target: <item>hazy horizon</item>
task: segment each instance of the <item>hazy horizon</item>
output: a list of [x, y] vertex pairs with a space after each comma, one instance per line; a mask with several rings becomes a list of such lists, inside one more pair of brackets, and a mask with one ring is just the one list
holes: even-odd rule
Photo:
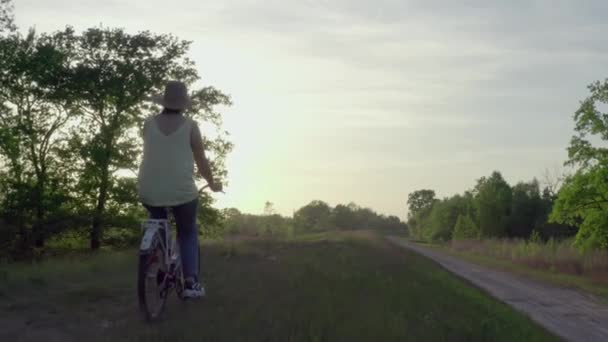
[[17, 0], [15, 6], [16, 21], [21, 30], [34, 26], [40, 31], [56, 31], [69, 24], [79, 30], [98, 25], [173, 34], [193, 42], [190, 55], [202, 73], [204, 84], [212, 84], [231, 96], [235, 105], [223, 111], [225, 126], [236, 146], [228, 160], [230, 186], [226, 195], [217, 195], [219, 205], [256, 213], [262, 212], [265, 201], [272, 201], [279, 212], [286, 215], [316, 198], [332, 204], [354, 202], [382, 213], [405, 217], [407, 193], [429, 187], [443, 197], [471, 188], [477, 179], [499, 169], [510, 184], [542, 176], [543, 170], [560, 166], [567, 157], [566, 149], [573, 132], [572, 115], [587, 92], [587, 84], [608, 76], [608, 46], [604, 37], [608, 25], [601, 15], [608, 12], [608, 3], [597, 1], [519, 1], [505, 2], [471, 1], [447, 4], [425, 1], [252, 1], [229, 1], [204, 3], [191, 0], [163, 2], [157, 0], [107, 1], [51, 1]]

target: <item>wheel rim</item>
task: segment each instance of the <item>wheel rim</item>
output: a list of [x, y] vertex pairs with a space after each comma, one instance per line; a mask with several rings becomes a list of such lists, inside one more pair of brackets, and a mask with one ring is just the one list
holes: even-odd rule
[[145, 278], [145, 290], [146, 304], [149, 315], [153, 318], [158, 317], [162, 312], [166, 299], [166, 279], [167, 272], [164, 260], [164, 256], [162, 250], [159, 248], [155, 248], [153, 253], [148, 257]]

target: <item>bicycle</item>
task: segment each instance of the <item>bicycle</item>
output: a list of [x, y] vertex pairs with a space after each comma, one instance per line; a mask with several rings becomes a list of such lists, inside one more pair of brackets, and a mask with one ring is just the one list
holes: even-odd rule
[[[171, 291], [175, 290], [179, 299], [186, 300], [187, 298], [183, 296], [185, 281], [183, 273], [179, 246], [171, 228], [174, 224], [167, 214], [167, 219], [148, 219], [143, 222], [141, 228], [143, 232], [142, 240], [140, 244], [138, 272], [138, 296], [140, 309], [147, 321], [151, 322], [157, 320], [162, 314]], [[199, 246], [198, 263], [198, 271], [200, 274], [200, 248]], [[199, 190], [200, 194], [209, 185], [207, 185]], [[168, 214], [170, 208], [166, 208]]]

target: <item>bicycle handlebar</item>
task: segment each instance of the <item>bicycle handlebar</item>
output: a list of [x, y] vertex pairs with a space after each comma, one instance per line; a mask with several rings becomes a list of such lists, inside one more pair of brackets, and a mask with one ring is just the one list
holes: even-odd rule
[[[210, 186], [211, 185], [207, 184], [205, 185], [199, 189], [198, 193], [201, 194], [203, 193], [205, 189], [209, 188]], [[225, 194], [225, 191], [221, 191], [221, 193]]]

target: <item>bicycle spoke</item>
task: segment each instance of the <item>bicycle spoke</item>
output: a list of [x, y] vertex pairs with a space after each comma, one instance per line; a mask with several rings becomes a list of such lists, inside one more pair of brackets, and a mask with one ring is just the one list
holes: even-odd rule
[[139, 286], [141, 306], [145, 313], [148, 319], [155, 320], [162, 312], [168, 292], [168, 273], [164, 261], [164, 252], [158, 243], [150, 254], [142, 257], [143, 267], [140, 271], [140, 286]]

